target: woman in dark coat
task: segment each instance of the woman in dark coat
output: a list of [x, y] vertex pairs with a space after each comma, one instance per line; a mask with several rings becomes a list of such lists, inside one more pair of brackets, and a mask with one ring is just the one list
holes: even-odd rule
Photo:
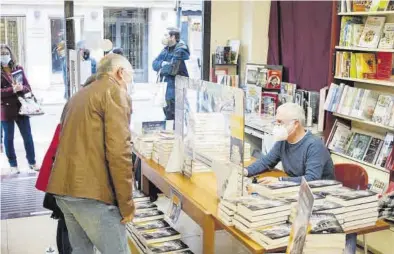
[[[17, 125], [23, 138], [26, 155], [29, 164], [29, 168], [32, 170], [38, 171], [39, 169], [36, 165], [34, 145], [31, 130], [29, 118], [28, 116], [19, 115], [19, 111], [21, 106], [18, 97], [23, 95], [31, 91], [31, 89], [22, 67], [16, 64], [16, 60], [9, 46], [2, 44], [0, 46], [1, 53], [0, 57], [1, 73], [1, 126], [4, 131], [4, 144], [5, 150], [12, 172], [19, 173], [18, 165], [14, 145], [14, 138], [15, 124]], [[23, 78], [21, 83], [17, 83], [14, 79], [12, 75], [14, 73], [20, 69]]]

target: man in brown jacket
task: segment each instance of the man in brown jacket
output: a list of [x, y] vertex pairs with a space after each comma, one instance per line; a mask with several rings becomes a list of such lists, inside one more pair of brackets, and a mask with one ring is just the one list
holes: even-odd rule
[[134, 212], [134, 207], [132, 197], [132, 155], [130, 142], [131, 136], [129, 128], [131, 111], [131, 100], [126, 90], [128, 84], [132, 79], [132, 67], [125, 57], [115, 54], [110, 54], [100, 61], [96, 80], [73, 96], [65, 107], [62, 115], [60, 140], [55, 161], [46, 192], [55, 194], [57, 203], [64, 214], [74, 254], [93, 254], [95, 245], [102, 254], [129, 254], [127, 242], [125, 223], [131, 222]]

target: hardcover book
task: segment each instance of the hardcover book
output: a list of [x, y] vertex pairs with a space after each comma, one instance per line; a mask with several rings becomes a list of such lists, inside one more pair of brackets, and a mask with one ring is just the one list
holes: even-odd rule
[[380, 94], [382, 95], [379, 95], [377, 103], [375, 107], [374, 113], [372, 119], [372, 121], [380, 124], [385, 125], [389, 123], [390, 118], [390, 114], [393, 106], [394, 100], [394, 98], [390, 95]]
[[383, 31], [382, 36], [379, 43], [379, 48], [389, 49], [393, 49], [394, 47], [394, 23], [385, 23]]
[[377, 158], [379, 154], [381, 148], [383, 144], [383, 140], [376, 138], [372, 137], [371, 141], [367, 150], [364, 156], [363, 161], [367, 162], [368, 163], [375, 164]]
[[347, 151], [346, 150], [347, 155], [356, 159], [361, 160], [362, 160], [370, 142], [371, 138], [370, 136], [358, 133], [355, 133], [352, 140], [350, 145]]
[[155, 229], [164, 228], [170, 227], [169, 223], [162, 219], [158, 220], [156, 220], [141, 222], [134, 223], [134, 225], [133, 226], [135, 230], [140, 231]]
[[133, 221], [134, 223], [139, 222], [147, 221], [152, 220], [156, 220], [164, 218], [164, 213], [158, 210], [141, 211], [141, 212], [137, 210], [135, 213]]
[[180, 240], [175, 240], [173, 241], [162, 242], [158, 243], [150, 244], [146, 247], [148, 247], [148, 253], [161, 253], [161, 254], [174, 252], [185, 251], [189, 249], [189, 247], [184, 243]]
[[170, 227], [166, 228], [163, 228], [151, 229], [143, 231], [140, 232], [140, 235], [144, 243], [149, 244], [153, 243], [169, 241], [176, 240], [181, 238], [181, 234], [177, 231], [174, 229]]
[[312, 214], [310, 219], [310, 223], [311, 229], [309, 233], [312, 234], [344, 234], [344, 232], [340, 224], [336, 218], [335, 215], [328, 213], [322, 213], [320, 214]]
[[360, 38], [360, 42], [359, 45], [360, 47], [371, 48], [377, 48], [381, 35], [382, 31], [386, 18], [387, 17], [368, 16], [365, 25], [363, 32]]

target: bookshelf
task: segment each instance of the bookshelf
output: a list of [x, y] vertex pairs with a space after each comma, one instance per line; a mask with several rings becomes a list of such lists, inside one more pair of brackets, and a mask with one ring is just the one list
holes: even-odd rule
[[[370, 16], [386, 16], [386, 23], [394, 23], [394, 10], [387, 11], [365, 12], [341, 12], [341, 1], [333, 2], [332, 9], [331, 37], [330, 48], [330, 61], [329, 66], [331, 75], [328, 78], [328, 84], [333, 83], [339, 84], [341, 82], [356, 88], [361, 88], [376, 91], [383, 94], [394, 94], [394, 80], [363, 79], [346, 77], [336, 76], [336, 52], [345, 51], [359, 53], [378, 53], [382, 52], [394, 54], [394, 49], [370, 48], [364, 48], [356, 46], [339, 46], [342, 16], [361, 16], [365, 20]], [[350, 121], [352, 129], [363, 132], [368, 135], [373, 136], [381, 136], [388, 132], [394, 133], [394, 127], [387, 126], [367, 120], [356, 118], [349, 115], [345, 115], [338, 113], [327, 112], [326, 119], [325, 137], [327, 139], [332, 129], [335, 119], [344, 119]], [[378, 179], [387, 183], [391, 174], [394, 180], [394, 173], [385, 168], [368, 163], [334, 151], [330, 151], [333, 156], [334, 162], [349, 162], [359, 164], [365, 168], [368, 172], [370, 180]]]
[[334, 47], [338, 50], [354, 51], [367, 52], [389, 52], [394, 53], [394, 49], [390, 49], [376, 48], [370, 48], [354, 47], [338, 46]]
[[335, 152], [331, 150], [331, 154], [335, 154], [336, 155], [358, 163], [361, 164], [365, 165], [371, 168], [373, 168], [377, 170], [381, 171], [385, 173], [389, 173], [389, 170], [386, 169], [376, 165], [362, 161], [346, 155], [341, 153]]
[[338, 15], [341, 16], [371, 16], [388, 15], [394, 15], [394, 11], [378, 11], [374, 12], [339, 12]]

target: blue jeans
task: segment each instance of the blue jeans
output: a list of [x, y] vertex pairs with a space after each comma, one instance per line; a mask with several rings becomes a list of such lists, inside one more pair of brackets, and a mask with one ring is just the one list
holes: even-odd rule
[[29, 165], [36, 165], [35, 156], [35, 152], [33, 140], [31, 132], [29, 117], [25, 116], [18, 116], [17, 120], [7, 121], [1, 121], [1, 124], [4, 131], [4, 144], [6, 153], [9, 163], [11, 167], [17, 167], [17, 159], [14, 146], [14, 140], [15, 122], [19, 129], [24, 142], [24, 145], [26, 153], [26, 157], [28, 161]]
[[99, 250], [101, 254], [129, 254], [129, 252], [126, 231], [126, 227], [121, 222], [122, 217], [121, 216], [118, 207], [112, 205], [108, 205], [99, 201], [89, 199], [85, 199], [61, 196], [56, 196], [57, 203], [64, 215], [68, 231], [73, 254], [94, 254], [94, 245]]
[[357, 234], [353, 233], [354, 234], [350, 234], [346, 235], [346, 245], [344, 254], [354, 254], [356, 253], [357, 245]]

